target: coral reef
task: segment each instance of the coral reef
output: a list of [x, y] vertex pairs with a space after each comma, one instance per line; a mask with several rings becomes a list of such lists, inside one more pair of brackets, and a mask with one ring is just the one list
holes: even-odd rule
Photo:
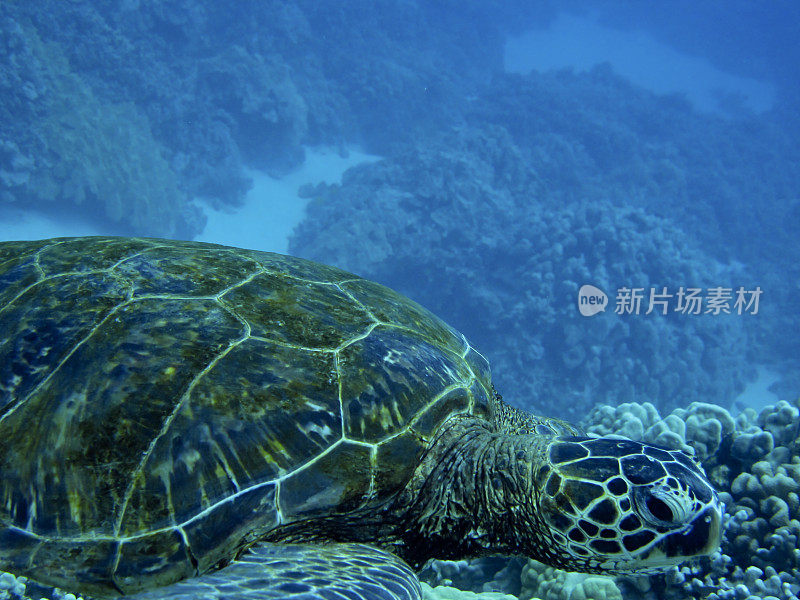
[[434, 560], [429, 562], [419, 574], [420, 581], [435, 589], [446, 588], [470, 591], [475, 593], [494, 592], [500, 592], [517, 597], [521, 591], [522, 572], [528, 562], [524, 557], [491, 556], [475, 560], [460, 560], [454, 561]]
[[577, 573], [571, 573], [543, 565], [534, 561], [529, 561], [522, 572], [522, 592], [519, 597], [520, 600], [529, 600], [533, 599], [544, 600], [622, 600], [623, 596], [614, 579], [610, 577]]
[[[595, 409], [592, 432], [615, 433], [693, 451], [722, 491], [730, 510], [723, 551], [703, 565], [676, 569], [651, 585], [619, 578], [615, 585], [630, 597], [791, 598], [797, 596], [800, 474], [795, 403], [733, 416], [723, 409], [752, 373], [751, 360], [781, 361], [781, 373], [797, 369], [797, 284], [800, 280], [798, 118], [795, 106], [731, 121], [697, 113], [679, 97], [660, 97], [627, 84], [606, 66], [584, 73], [565, 72], [516, 76], [501, 74], [503, 35], [522, 21], [516, 10], [469, 0], [452, 13], [425, 3], [320, 3], [315, 1], [243, 3], [240, 9], [192, 1], [99, 3], [46, 0], [0, 5], [0, 204], [79, 210], [127, 233], [192, 237], [204, 224], [191, 199], [200, 195], [216, 205], [237, 205], [249, 186], [244, 164], [280, 174], [302, 161], [304, 145], [359, 142], [388, 159], [349, 171], [342, 185], [311, 188], [308, 217], [291, 244], [295, 253], [337, 264], [382, 281], [418, 299], [468, 334], [492, 360], [498, 387], [511, 399], [538, 412], [577, 418], [601, 400], [616, 405]], [[600, 315], [589, 322], [576, 315], [574, 298], [581, 283], [593, 283], [611, 293], [616, 286], [760, 285], [770, 293], [757, 322], [733, 318]], [[521, 568], [476, 567], [441, 568], [438, 577], [480, 591], [488, 579], [507, 591]], [[526, 566], [528, 592], [562, 597], [542, 580], [554, 577], [588, 597], [586, 582]], [[0, 596], [18, 593], [23, 582], [2, 576]], [[782, 397], [797, 393], [797, 376], [779, 383]]]
[[77, 205], [87, 214], [109, 223], [121, 232], [149, 231], [160, 236], [191, 235], [203, 227], [198, 210], [185, 207], [185, 199], [159, 145], [152, 136], [146, 118], [130, 103], [103, 103], [81, 79], [73, 73], [57, 45], [42, 42], [34, 31], [6, 18], [1, 23], [7, 49], [14, 64], [13, 78], [0, 82], [0, 94], [12, 99], [0, 107], [0, 151], [7, 166], [0, 174], [0, 202], [54, 209], [67, 212]]
[[421, 583], [423, 592], [422, 600], [517, 600], [516, 596], [499, 592], [482, 592], [478, 593], [471, 591], [465, 591], [452, 587], [442, 586], [432, 587], [425, 583]]
[[[788, 335], [797, 298], [793, 275], [798, 271], [796, 224], [785, 216], [797, 212], [795, 197], [800, 178], [786, 132], [771, 121], [728, 121], [696, 113], [680, 98], [658, 96], [625, 83], [605, 66], [589, 72], [498, 76], [463, 108], [460, 125], [434, 128], [380, 163], [352, 169], [340, 186], [319, 186], [312, 191], [307, 219], [296, 231], [289, 248], [294, 253], [335, 263], [404, 291], [461, 328], [492, 359], [499, 387], [515, 400], [543, 413], [559, 409], [565, 397], [584, 411], [595, 401], [652, 400], [662, 411], [697, 400], [728, 402], [754, 373], [750, 362], [795, 361], [798, 337]], [[731, 285], [768, 290], [757, 319], [735, 323], [692, 322], [687, 326], [664, 319], [595, 320], [590, 324], [563, 310], [581, 284], [641, 287]], [[615, 352], [610, 373], [586, 375], [597, 364], [593, 352]], [[614, 334], [588, 332], [601, 320]], [[599, 371], [612, 364], [601, 358]], [[556, 328], [547, 327], [557, 315]]]
[[464, 332], [491, 359], [497, 388], [512, 401], [536, 412], [577, 419], [595, 403], [653, 399], [662, 411], [700, 399], [722, 402], [734, 396], [752, 370], [747, 361], [749, 345], [746, 316], [653, 314], [617, 315], [610, 309], [589, 321], [577, 312], [577, 289], [589, 282], [608, 292], [613, 307], [615, 289], [624, 286], [651, 288], [690, 286], [734, 285], [750, 280], [741, 269], [730, 269], [709, 256], [671, 220], [648, 213], [645, 209], [601, 199], [562, 199], [543, 182], [543, 176], [502, 128], [487, 130], [462, 127], [425, 149], [350, 170], [340, 185], [315, 188], [311, 199], [314, 218], [298, 226], [290, 248], [293, 253], [338, 265], [394, 287], [422, 303]]
[[12, 573], [0, 572], [0, 600], [83, 600], [83, 596], [77, 596], [59, 589], [40, 585], [35, 582], [30, 582], [24, 577], [15, 577]]
[[[190, 200], [200, 196], [216, 207], [240, 205], [250, 184], [244, 166], [279, 175], [302, 163], [305, 145], [363, 143], [371, 153], [384, 151], [456, 116], [465, 89], [501, 66], [502, 40], [491, 8], [472, 1], [450, 14], [423, 4], [381, 5], [371, 3], [267, 2], [231, 5], [180, 0], [175, 2], [68, 3], [46, 0], [34, 3], [3, 3], [0, 7], [0, 42], [4, 47], [0, 70], [0, 92], [4, 99], [0, 118], [0, 160], [5, 158], [0, 176], [0, 202], [28, 200], [33, 188], [28, 161], [47, 155], [56, 172], [49, 183], [73, 192], [59, 177], [103, 152], [104, 160], [91, 162], [93, 174], [80, 169], [72, 178], [80, 181], [112, 166], [102, 191], [128, 202], [126, 186], [137, 183], [137, 175], [152, 170], [153, 185], [163, 185], [162, 205], [177, 209], [185, 224], [175, 223], [171, 234], [190, 238], [203, 227]], [[128, 228], [139, 234], [162, 235], [174, 223], [140, 208], [143, 214], [126, 219]], [[49, 108], [54, 118], [48, 131], [37, 130]], [[120, 144], [107, 136], [116, 128], [124, 134]], [[45, 196], [43, 186], [36, 198], [54, 202], [61, 198]], [[491, 42], [496, 51], [487, 53], [480, 45]], [[126, 157], [130, 173], [119, 172]], [[480, 27], [461, 27], [475, 18]], [[151, 198], [140, 194], [140, 203], [149, 204]], [[97, 204], [117, 201], [102, 197]]]
[[[502, 73], [503, 36], [524, 22], [544, 22], [553, 8], [501, 7], [477, 0], [461, 3], [457, 12], [419, 1], [384, 6], [371, 3], [268, 2], [228, 5], [190, 1], [97, 3], [46, 1], [0, 4], [0, 95], [0, 203], [30, 203], [45, 209], [62, 199], [85, 214], [96, 214], [134, 234], [192, 236], [204, 225], [191, 200], [200, 196], [218, 208], [240, 204], [250, 184], [244, 166], [281, 174], [300, 163], [305, 145], [362, 143], [365, 150], [390, 156], [389, 164], [361, 176], [362, 193], [381, 198], [367, 206], [386, 212], [363, 214], [359, 190], [348, 185], [337, 194], [322, 189], [294, 246], [299, 253], [321, 256], [325, 248], [367, 276], [386, 273], [386, 282], [401, 282], [418, 263], [404, 261], [410, 248], [425, 253], [431, 237], [467, 258], [451, 267], [458, 277], [473, 277], [475, 292], [495, 314], [506, 314], [527, 303], [527, 294], [510, 294], [511, 307], [492, 301], [491, 274], [477, 268], [486, 253], [485, 268], [497, 271], [532, 242], [516, 231], [507, 242], [500, 233], [535, 214], [556, 227], [565, 216], [549, 211], [581, 204], [610, 212], [612, 244], [617, 210], [623, 222], [630, 207], [666, 222], [721, 265], [739, 260], [748, 264], [747, 287], [757, 283], [770, 291], [755, 339], [762, 348], [746, 345], [766, 361], [797, 357], [798, 337], [783, 335], [794, 323], [797, 289], [791, 282], [800, 279], [796, 217], [800, 208], [796, 109], [728, 120], [697, 113], [679, 97], [661, 97], [630, 85], [605, 66], [586, 73], [565, 72], [516, 76]], [[708, 357], [720, 374], [718, 385], [729, 386], [732, 356]], [[561, 358], [567, 366], [585, 361], [585, 350], [574, 344]], [[620, 245], [628, 263], [649, 258]], [[512, 383], [520, 377], [515, 366], [503, 378]], [[535, 266], [547, 278], [547, 261]], [[336, 196], [336, 212], [324, 208]], [[436, 273], [422, 269], [416, 279]]]

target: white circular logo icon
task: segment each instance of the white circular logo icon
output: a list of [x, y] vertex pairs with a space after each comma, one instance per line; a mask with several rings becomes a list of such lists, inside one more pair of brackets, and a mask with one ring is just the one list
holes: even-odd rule
[[600, 289], [592, 285], [585, 284], [580, 287], [578, 294], [578, 308], [581, 315], [588, 317], [605, 311], [608, 301], [607, 295]]

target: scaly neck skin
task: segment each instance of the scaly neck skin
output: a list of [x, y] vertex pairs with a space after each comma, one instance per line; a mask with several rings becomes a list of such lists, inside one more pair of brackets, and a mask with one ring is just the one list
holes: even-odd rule
[[442, 428], [408, 486], [398, 500], [404, 516], [398, 536], [404, 546], [395, 550], [413, 566], [419, 566], [431, 558], [445, 559], [471, 557], [495, 553], [530, 554], [531, 538], [546, 528], [537, 518], [535, 480], [535, 465], [541, 464], [548, 440], [540, 435], [499, 433], [492, 431], [486, 421], [470, 418], [457, 418]]

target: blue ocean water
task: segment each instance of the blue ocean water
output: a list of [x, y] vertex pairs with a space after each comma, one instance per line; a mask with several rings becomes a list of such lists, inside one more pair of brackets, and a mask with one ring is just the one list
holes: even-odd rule
[[[659, 593], [690, 597], [751, 595], [792, 599], [800, 588], [800, 563], [792, 546], [800, 535], [800, 450], [792, 411], [800, 394], [800, 145], [800, 52], [797, 42], [800, 8], [793, 2], [684, 2], [639, 4], [590, 1], [552, 3], [314, 2], [38, 1], [0, 5], [0, 241], [86, 235], [118, 235], [195, 240], [286, 253], [334, 265], [387, 285], [418, 301], [460, 331], [491, 360], [495, 384], [506, 400], [527, 410], [631, 435], [632, 421], [599, 408], [651, 404], [659, 417], [637, 417], [641, 435], [665, 438], [665, 423], [684, 422], [679, 438], [700, 453], [738, 515], [716, 564], [651, 591], [620, 582], [626, 597]], [[507, 591], [521, 593], [518, 571], [503, 563], [487, 569], [438, 570], [439, 578], [479, 590], [496, 573], [504, 573]], [[763, 433], [772, 441], [740, 450]]]

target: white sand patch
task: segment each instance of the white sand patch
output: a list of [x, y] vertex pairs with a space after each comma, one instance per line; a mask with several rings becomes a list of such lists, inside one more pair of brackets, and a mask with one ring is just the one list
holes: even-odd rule
[[[288, 246], [288, 237], [294, 228], [304, 217], [307, 201], [298, 197], [297, 191], [303, 184], [338, 183], [345, 171], [356, 164], [378, 160], [379, 157], [352, 150], [346, 158], [333, 150], [322, 148], [307, 149], [305, 163], [295, 171], [278, 180], [257, 172], [248, 173], [254, 178], [254, 186], [247, 195], [244, 207], [230, 211], [219, 211], [199, 202], [209, 219], [207, 227], [196, 239], [230, 245], [286, 253]], [[70, 207], [57, 216], [45, 214], [28, 207], [0, 206], [0, 241], [43, 239], [53, 237], [93, 235], [117, 235], [118, 233], [104, 230], [101, 224], [93, 223], [77, 214], [70, 214]]]
[[522, 73], [568, 68], [584, 71], [604, 62], [610, 63], [616, 72], [633, 83], [658, 93], [682, 93], [700, 110], [708, 112], [724, 111], [727, 102], [739, 103], [755, 111], [768, 110], [774, 102], [775, 90], [773, 85], [750, 78], [734, 76], [718, 69], [705, 59], [681, 53], [662, 43], [643, 31], [624, 31], [606, 27], [591, 19], [561, 13], [547, 30], [536, 30], [507, 40], [505, 51], [505, 67], [507, 71]]
[[348, 157], [341, 157], [334, 149], [314, 148], [306, 150], [306, 160], [300, 168], [281, 178], [276, 179], [262, 173], [252, 172], [247, 173], [254, 179], [254, 186], [247, 194], [244, 206], [230, 211], [216, 210], [203, 201], [198, 201], [209, 219], [206, 228], [196, 239], [211, 242], [253, 249], [285, 253], [288, 249], [288, 238], [296, 225], [304, 218], [307, 201], [297, 196], [298, 189], [305, 184], [332, 183], [340, 182], [342, 174], [349, 168], [363, 162], [376, 161], [379, 157], [351, 150]]

